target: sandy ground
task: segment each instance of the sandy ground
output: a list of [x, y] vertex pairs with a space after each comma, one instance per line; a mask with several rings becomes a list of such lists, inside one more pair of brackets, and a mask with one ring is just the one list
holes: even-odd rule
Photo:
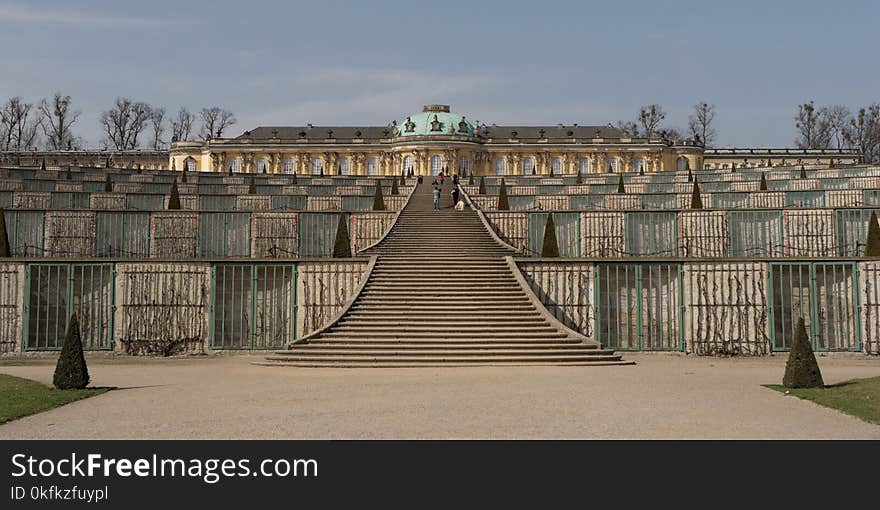
[[[94, 386], [119, 386], [115, 391], [0, 426], [0, 438], [350, 438], [880, 438], [880, 427], [760, 386], [781, 381], [785, 356], [750, 359], [696, 358], [675, 354], [626, 354], [639, 363], [630, 367], [503, 367], [388, 369], [313, 369], [253, 366], [254, 355], [161, 359], [96, 357], [89, 361]], [[849, 355], [819, 358], [826, 383], [880, 375], [880, 359]], [[50, 383], [55, 359], [45, 358], [14, 366], [10, 359], [0, 359], [0, 372]]]

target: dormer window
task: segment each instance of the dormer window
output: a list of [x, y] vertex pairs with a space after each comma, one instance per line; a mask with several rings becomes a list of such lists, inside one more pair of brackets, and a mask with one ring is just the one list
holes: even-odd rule
[[431, 123], [431, 130], [432, 132], [436, 132], [441, 131], [441, 128], [442, 124], [438, 119], [437, 115], [435, 114], [432, 122]]
[[411, 117], [407, 117], [407, 122], [404, 124], [405, 128], [405, 132], [414, 132], [415, 128], [415, 123], [411, 121]]

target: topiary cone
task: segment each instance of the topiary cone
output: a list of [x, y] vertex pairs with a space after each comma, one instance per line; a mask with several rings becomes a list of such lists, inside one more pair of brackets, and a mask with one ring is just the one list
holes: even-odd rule
[[799, 318], [787, 362], [783, 379], [783, 385], [787, 388], [820, 388], [824, 386], [822, 375], [813, 351], [803, 318]]
[[58, 389], [81, 389], [87, 386], [90, 379], [86, 365], [77, 317], [75, 313], [70, 317], [63, 346], [54, 372], [53, 385]]
[[875, 210], [872, 210], [868, 226], [866, 241], [865, 257], [880, 257], [880, 224], [878, 224], [878, 218]]
[[351, 244], [345, 213], [339, 215], [339, 218], [332, 257], [337, 258], [351, 258]]
[[695, 179], [692, 192], [691, 203], [691, 209], [702, 209], [703, 207], [701, 198], [700, 189], [697, 181]]
[[402, 173], [399, 182], [400, 186], [405, 186], [406, 184], [405, 177]]
[[397, 179], [393, 179], [391, 188], [390, 193], [392, 195], [399, 195], [399, 190], [398, 186]]
[[582, 175], [579, 170], [576, 175], [575, 185], [582, 185], [583, 183]]
[[486, 193], [485, 181], [485, 177], [481, 177], [478, 192], [478, 194], [483, 195], [487, 194]]
[[555, 225], [553, 219], [553, 213], [548, 213], [542, 245], [541, 257], [550, 258], [559, 258], [559, 251], [557, 239], [555, 231]]
[[381, 185], [381, 181], [377, 179], [373, 206], [372, 210], [378, 211], [381, 210], [386, 210]]
[[187, 173], [185, 169], [182, 173], [181, 180], [182, 183], [187, 183]]
[[759, 186], [759, 190], [762, 191], [768, 191], [766, 179], [764, 173], [762, 172]]
[[106, 176], [105, 184], [105, 188], [104, 191], [110, 193], [108, 192], [113, 192], [113, 183], [111, 180], [109, 172]]
[[474, 179], [474, 177], [472, 173], [469, 177], [468, 185], [471, 186], [472, 186], [475, 184]]
[[70, 167], [68, 165], [65, 175], [66, 180], [72, 180], [72, 175]]
[[178, 188], [176, 178], [172, 183], [167, 209], [170, 210], [174, 209], [177, 210], [181, 209], [181, 205], [180, 200]]
[[619, 194], [624, 194], [626, 193], [625, 188], [623, 176], [624, 175], [620, 174], [617, 192]]
[[497, 210], [502, 211], [510, 210], [508, 197], [504, 177], [501, 180], [498, 198], [497, 205]]
[[645, 174], [644, 166], [640, 166], [639, 169], [639, 174], [640, 176], [644, 176]]
[[255, 178], [256, 177], [252, 176], [251, 177], [248, 190], [248, 194], [254, 195], [257, 194], [257, 189], [256, 185]]
[[694, 178], [692, 173], [689, 168], [688, 170], [687, 177], [687, 181], [689, 182], [693, 182], [694, 180]]
[[5, 215], [4, 210], [0, 207], [0, 258], [6, 258], [11, 257], [12, 250], [10, 245], [7, 231], [5, 221]]
[[803, 179], [807, 179], [807, 175], [805, 170], [805, 166], [803, 165], [801, 165], [800, 172], [800, 178]]
[[39, 168], [42, 170], [46, 170], [46, 162], [44, 158], [41, 163], [41, 167]]
[[291, 181], [290, 181], [292, 185], [297, 185], [297, 176], [295, 172], [292, 176]]

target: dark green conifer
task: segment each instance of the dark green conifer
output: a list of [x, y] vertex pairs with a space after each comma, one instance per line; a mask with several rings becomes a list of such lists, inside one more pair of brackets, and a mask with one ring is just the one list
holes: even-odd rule
[[759, 187], [759, 191], [766, 191], [768, 190], [765, 175], [762, 171]]
[[383, 194], [381, 184], [381, 180], [376, 179], [376, 184], [373, 207], [372, 210], [377, 211], [386, 210], [384, 202]]
[[334, 258], [351, 258], [351, 242], [346, 219], [346, 215], [343, 213], [339, 215], [339, 220], [335, 240], [333, 254]]
[[250, 182], [249, 183], [248, 194], [253, 195], [257, 194], [257, 188], [255, 180], [255, 176], [251, 176]]
[[486, 195], [485, 176], [481, 177], [478, 192], [478, 194], [482, 195]]
[[77, 317], [75, 312], [70, 318], [63, 346], [54, 372], [53, 383], [57, 389], [81, 389], [87, 386], [90, 379], [86, 365]]
[[541, 257], [548, 258], [559, 258], [559, 249], [555, 229], [555, 225], [553, 219], [553, 213], [548, 213], [542, 245]]
[[178, 187], [176, 177], [172, 183], [167, 209], [171, 210], [174, 209], [181, 209], [181, 206]]
[[468, 184], [469, 186], [473, 186], [475, 183], [473, 174], [470, 174]]
[[880, 224], [878, 224], [878, 218], [875, 210], [872, 210], [868, 225], [865, 254], [866, 257], [880, 257]]
[[807, 179], [807, 175], [806, 173], [805, 166], [803, 165], [801, 165], [800, 172], [800, 178], [803, 179]]
[[619, 194], [624, 194], [626, 193], [625, 188], [623, 175], [621, 173], [619, 176], [619, 180], [617, 192]]
[[398, 186], [397, 179], [393, 179], [391, 188], [390, 193], [392, 195], [399, 195], [399, 190]]
[[497, 210], [502, 211], [510, 210], [506, 186], [504, 178], [501, 179], [497, 205]]
[[106, 174], [106, 175], [104, 191], [110, 193], [108, 192], [113, 192], [113, 183], [110, 177], [110, 173]]
[[703, 207], [701, 198], [700, 189], [697, 181], [695, 179], [694, 181], [691, 200], [691, 209], [702, 209]]
[[10, 257], [12, 252], [9, 240], [5, 222], [5, 215], [4, 210], [0, 207], [0, 258], [6, 258]]
[[813, 351], [810, 339], [806, 329], [804, 319], [799, 317], [790, 351], [783, 379], [783, 385], [787, 388], [819, 388], [824, 387], [822, 375]]
[[578, 171], [576, 175], [575, 185], [582, 185], [583, 183], [582, 175], [580, 171]]
[[42, 160], [40, 169], [44, 171], [46, 170], [46, 162], [45, 158], [43, 159]]

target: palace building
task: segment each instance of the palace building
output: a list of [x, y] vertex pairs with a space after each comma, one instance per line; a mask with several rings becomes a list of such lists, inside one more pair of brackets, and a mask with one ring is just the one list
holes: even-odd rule
[[174, 142], [170, 151], [171, 167], [196, 171], [329, 175], [398, 175], [411, 169], [417, 174], [437, 174], [443, 170], [464, 175], [544, 175], [586, 173], [657, 171], [702, 167], [703, 145], [692, 141], [672, 142], [659, 138], [632, 138], [610, 125], [503, 126], [473, 123], [465, 116], [451, 112], [449, 105], [425, 105], [421, 112], [408, 115], [385, 126], [353, 127], [302, 126], [294, 127], [258, 127], [232, 139], [215, 139], [204, 142]]

